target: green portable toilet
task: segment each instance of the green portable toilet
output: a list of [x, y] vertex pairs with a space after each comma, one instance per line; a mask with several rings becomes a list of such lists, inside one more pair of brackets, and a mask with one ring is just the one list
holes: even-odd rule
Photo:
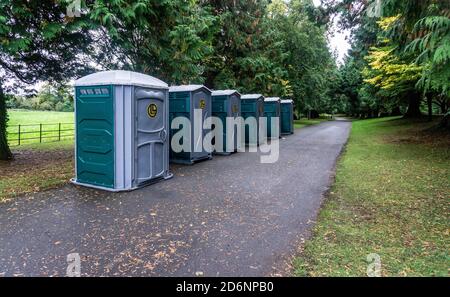
[[256, 131], [252, 131], [252, 135], [249, 127], [245, 125], [245, 143], [249, 145], [259, 145], [260, 142], [261, 144], [259, 132], [260, 117], [264, 117], [264, 96], [260, 94], [248, 94], [241, 96], [241, 108], [242, 118], [245, 120], [252, 117], [256, 119]]
[[[170, 161], [175, 163], [192, 164], [198, 161], [204, 160], [212, 158], [212, 153], [205, 150], [203, 144], [203, 140], [210, 129], [204, 129], [203, 126], [204, 121], [211, 116], [212, 112], [211, 91], [206, 87], [202, 85], [186, 85], [182, 86], [174, 86], [169, 88], [170, 120], [172, 124], [172, 120], [178, 117], [184, 117], [190, 120], [191, 126], [191, 147], [190, 152], [174, 152], [171, 147], [170, 154]], [[201, 129], [200, 133], [194, 133], [194, 109], [201, 110], [202, 114], [202, 122], [198, 124]], [[179, 129], [170, 129], [170, 140], [179, 131]]]
[[168, 126], [169, 122], [168, 97], [168, 85], [159, 79], [143, 74], [127, 71], [107, 71], [97, 73], [81, 78], [75, 82], [75, 106], [76, 140], [75, 157], [76, 177], [71, 181], [78, 185], [112, 191], [124, 191], [136, 189], [158, 180], [172, 177], [169, 171], [169, 157]]
[[[267, 120], [267, 136], [268, 138], [272, 138], [276, 135], [274, 131], [272, 131], [272, 124], [277, 117], [280, 121], [281, 106], [280, 105], [281, 99], [278, 97], [267, 97], [269, 98], [265, 98], [264, 105], [264, 114]], [[279, 124], [279, 128], [278, 137], [280, 137], [281, 133], [281, 124]]]
[[281, 133], [282, 135], [286, 135], [293, 134], [294, 132], [294, 128], [293, 107], [293, 100], [287, 99], [289, 100], [281, 100], [281, 129]]
[[[215, 153], [218, 154], [228, 155], [232, 153], [232, 152], [227, 152], [226, 148], [227, 146], [227, 139], [226, 130], [227, 132], [226, 119], [227, 117], [231, 117], [236, 118], [241, 116], [241, 96], [239, 92], [235, 90], [220, 90], [212, 92], [212, 115], [218, 118], [222, 121], [224, 130], [223, 133], [223, 147], [221, 151], [216, 148]], [[233, 152], [237, 151], [238, 147], [237, 128], [238, 127], [234, 127], [234, 148]]]

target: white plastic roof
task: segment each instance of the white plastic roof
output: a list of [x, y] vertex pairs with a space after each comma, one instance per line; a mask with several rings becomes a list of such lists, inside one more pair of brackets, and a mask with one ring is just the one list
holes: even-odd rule
[[145, 87], [149, 87], [161, 89], [168, 89], [168, 85], [164, 82], [154, 77], [140, 73], [128, 71], [117, 70], [111, 71], [98, 72], [81, 78], [75, 81], [75, 86], [85, 86], [108, 85], [128, 85]]
[[268, 97], [264, 99], [266, 100], [264, 101], [268, 102], [272, 102], [276, 101], [280, 102], [282, 100], [278, 97]]
[[212, 92], [212, 96], [228, 96], [232, 95], [236, 93], [236, 94], [240, 95], [240, 93], [236, 90], [217, 90]]
[[284, 99], [286, 100], [281, 100], [281, 103], [288, 104], [293, 104], [293, 100], [289, 99]]
[[170, 92], [190, 92], [198, 90], [202, 88], [206, 89], [206, 90], [210, 91], [208, 88], [203, 85], [182, 85], [178, 86], [171, 86], [169, 89]]
[[263, 98], [265, 97], [261, 94], [245, 94], [247, 95], [243, 95], [242, 94], [241, 99], [256, 99]]

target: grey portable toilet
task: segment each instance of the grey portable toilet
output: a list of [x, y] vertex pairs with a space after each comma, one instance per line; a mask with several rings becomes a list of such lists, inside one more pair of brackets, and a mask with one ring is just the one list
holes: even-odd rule
[[[231, 117], [235, 118], [241, 116], [241, 96], [239, 92], [235, 90], [218, 90], [212, 92], [212, 115], [218, 118], [222, 121], [224, 130], [223, 133], [223, 147], [220, 153], [217, 149], [214, 153], [219, 154], [228, 155], [232, 153], [232, 152], [227, 152], [226, 148], [227, 146], [227, 139], [226, 130], [227, 132], [226, 119], [227, 117]], [[238, 127], [234, 127], [234, 148], [233, 152], [237, 151], [238, 147], [237, 128]]]
[[79, 79], [75, 83], [75, 106], [76, 140], [75, 157], [76, 177], [71, 181], [76, 184], [115, 192], [131, 190], [141, 187], [158, 180], [173, 177], [169, 171], [169, 159], [168, 122], [169, 118], [168, 101], [168, 85], [159, 79], [143, 74], [127, 71], [107, 71], [95, 73]]
[[247, 94], [241, 96], [241, 113], [244, 120], [246, 120], [251, 117], [255, 118], [257, 126], [256, 127], [256, 139], [254, 135], [250, 135], [251, 131], [249, 127], [245, 125], [245, 140], [246, 144], [251, 145], [259, 145], [263, 140], [259, 138], [261, 137], [259, 132], [260, 118], [264, 116], [264, 96], [260, 94]]
[[281, 131], [281, 135], [286, 135], [293, 134], [294, 132], [294, 126], [293, 109], [294, 103], [293, 105], [293, 100], [289, 99], [285, 99], [287, 100], [281, 100], [281, 117], [280, 121]]
[[[209, 128], [204, 130], [203, 125], [204, 121], [211, 116], [212, 112], [211, 91], [206, 87], [202, 85], [186, 85], [182, 86], [174, 86], [169, 88], [169, 102], [170, 106], [169, 110], [170, 114], [170, 124], [172, 120], [178, 117], [185, 117], [190, 120], [191, 126], [191, 139], [190, 152], [174, 152], [171, 147], [170, 154], [170, 161], [175, 163], [192, 164], [198, 161], [204, 160], [212, 158], [212, 153], [205, 150], [203, 144], [206, 134], [210, 132]], [[196, 109], [202, 111], [202, 121], [198, 126], [202, 129], [201, 133], [194, 133], [194, 110]], [[170, 129], [170, 139], [172, 140], [173, 135], [180, 129]], [[194, 139], [196, 135], [198, 139]]]
[[274, 132], [273, 134], [272, 127], [272, 122], [274, 121], [274, 117], [279, 119], [279, 130], [278, 134], [280, 138], [281, 136], [281, 121], [280, 117], [281, 113], [281, 99], [278, 97], [267, 97], [269, 98], [265, 98], [264, 105], [264, 114], [267, 119], [267, 137], [269, 138], [273, 138]]

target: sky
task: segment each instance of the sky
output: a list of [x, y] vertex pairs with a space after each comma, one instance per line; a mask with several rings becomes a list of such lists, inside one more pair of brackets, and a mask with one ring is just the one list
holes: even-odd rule
[[[339, 19], [335, 18], [331, 31], [332, 31], [330, 36], [328, 36], [328, 40], [329, 44], [331, 50], [337, 52], [338, 57], [337, 62], [341, 64], [342, 63], [343, 63], [344, 58], [351, 46], [348, 40], [348, 39], [350, 37], [350, 33], [347, 29], [342, 32], [338, 32], [337, 23]], [[320, 6], [321, 1], [319, 0], [313, 0], [315, 6]]]

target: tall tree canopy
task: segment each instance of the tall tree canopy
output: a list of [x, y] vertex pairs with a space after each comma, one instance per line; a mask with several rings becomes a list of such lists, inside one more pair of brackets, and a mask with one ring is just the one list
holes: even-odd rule
[[[336, 11], [340, 11], [343, 17], [342, 26], [352, 29], [353, 37], [352, 49], [346, 64], [341, 70], [341, 77], [344, 83], [341, 90], [350, 102], [347, 106], [349, 113], [367, 116], [370, 111], [364, 108], [367, 100], [372, 101], [375, 108], [398, 114], [402, 108], [405, 112], [405, 116], [416, 117], [421, 116], [422, 105], [426, 100], [428, 112], [431, 119], [434, 102], [443, 114], [447, 113], [450, 102], [450, 2], [443, 0], [388, 0], [352, 1], [348, 0], [341, 3], [335, 3]], [[350, 87], [348, 86], [349, 66], [359, 73], [362, 79]]]
[[6, 82], [11, 81], [15, 82], [14, 87], [19, 83], [31, 85], [39, 81], [49, 81], [64, 82], [80, 74], [87, 73], [89, 62], [85, 59], [91, 50], [92, 41], [89, 32], [89, 22], [85, 17], [73, 18], [66, 17], [67, 7], [67, 1], [50, 1], [2, 0], [0, 4], [0, 160], [10, 159], [12, 156], [7, 144], [6, 131], [7, 115], [4, 93], [8, 90]]
[[203, 60], [208, 60], [212, 52], [211, 41], [212, 33], [215, 29], [215, 18], [209, 11], [209, 7], [199, 6], [196, 1], [174, 0], [157, 1], [153, 0], [120, 1], [98, 0], [88, 6], [91, 19], [99, 24], [99, 30], [94, 34], [99, 36], [96, 43], [101, 50], [102, 55], [98, 57], [104, 68], [122, 68], [154, 75], [173, 84], [187, 83], [194, 81], [201, 81], [204, 70]]

